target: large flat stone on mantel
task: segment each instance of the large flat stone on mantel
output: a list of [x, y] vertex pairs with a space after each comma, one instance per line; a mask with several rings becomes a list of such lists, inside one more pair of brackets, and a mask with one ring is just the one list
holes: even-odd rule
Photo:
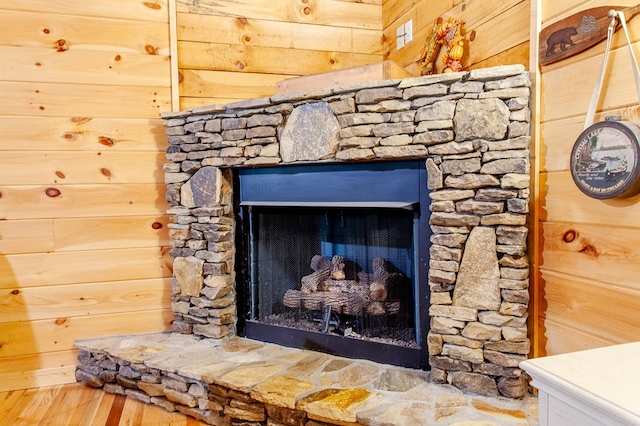
[[[247, 398], [300, 415], [306, 413], [308, 419], [333, 425], [397, 426], [448, 425], [464, 422], [470, 425], [536, 425], [537, 398], [528, 395], [524, 400], [482, 397], [465, 393], [450, 386], [430, 383], [428, 372], [375, 363], [364, 360], [348, 359], [326, 354], [240, 338], [230, 338], [226, 340], [203, 339], [176, 333], [154, 333], [152, 334], [119, 336], [77, 341], [76, 345], [86, 357], [85, 352], [101, 357], [113, 358], [136, 367], [163, 368], [163, 372], [174, 378], [182, 377], [189, 383], [222, 387], [246, 394]], [[151, 388], [155, 394], [161, 391], [161, 384], [148, 385], [143, 383], [140, 389]], [[190, 396], [172, 391], [176, 398]], [[79, 380], [90, 374], [79, 374]]]

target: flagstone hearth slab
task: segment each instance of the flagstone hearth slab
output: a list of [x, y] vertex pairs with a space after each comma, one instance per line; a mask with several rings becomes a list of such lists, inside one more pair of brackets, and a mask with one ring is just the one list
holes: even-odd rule
[[[305, 416], [313, 424], [378, 426], [465, 425], [537, 426], [537, 398], [528, 394], [523, 400], [485, 397], [466, 393], [452, 386], [430, 383], [428, 372], [375, 363], [364, 360], [349, 359], [306, 350], [289, 348], [242, 338], [232, 338], [222, 341], [172, 333], [141, 334], [77, 341], [76, 345], [81, 351], [78, 380], [92, 386], [101, 386], [101, 376], [92, 372], [94, 367], [81, 364], [91, 357], [95, 360], [111, 360], [110, 365], [119, 365], [123, 376], [125, 371], [134, 375], [117, 383], [104, 383], [104, 390], [117, 393], [118, 386], [125, 386], [121, 393], [128, 395], [134, 392], [151, 392], [151, 402], [169, 409], [179, 409], [195, 417], [223, 419], [223, 413], [215, 414], [210, 408], [230, 399], [241, 401], [223, 411], [228, 416], [264, 418], [265, 409], [295, 418]], [[126, 386], [135, 386], [135, 370], [152, 372], [144, 373], [136, 391]], [[175, 390], [179, 380], [183, 380], [183, 390]], [[211, 393], [207, 399], [207, 384]]]

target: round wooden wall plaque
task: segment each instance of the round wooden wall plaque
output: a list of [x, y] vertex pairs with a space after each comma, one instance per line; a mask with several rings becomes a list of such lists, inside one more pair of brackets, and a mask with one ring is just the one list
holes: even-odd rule
[[582, 192], [591, 197], [598, 199], [607, 199], [617, 197], [629, 197], [640, 192], [640, 182], [638, 178], [640, 174], [639, 146], [640, 142], [640, 125], [632, 122], [608, 120], [594, 124], [583, 131], [576, 141], [572, 150], [570, 164], [572, 177], [575, 183]]

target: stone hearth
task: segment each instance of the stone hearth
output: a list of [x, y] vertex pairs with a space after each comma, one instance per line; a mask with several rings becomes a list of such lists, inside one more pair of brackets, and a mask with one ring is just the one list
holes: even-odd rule
[[428, 281], [420, 284], [429, 287], [431, 324], [427, 337], [431, 381], [482, 395], [522, 398], [526, 393], [526, 381], [518, 365], [530, 351], [527, 334], [528, 288], [527, 225], [529, 194], [529, 125], [530, 77], [522, 66], [506, 66], [465, 72], [367, 83], [307, 93], [290, 94], [163, 114], [169, 143], [165, 175], [172, 222], [169, 226], [174, 264], [172, 306], [175, 316], [174, 331], [219, 346], [237, 335], [235, 216], [233, 197], [233, 169], [243, 167], [409, 160], [425, 160], [429, 179], [423, 184], [431, 190], [431, 239]]
[[228, 338], [222, 343], [177, 333], [158, 333], [84, 340], [76, 343], [80, 350], [78, 379], [91, 386], [102, 387], [107, 391], [188, 415], [214, 426], [327, 426], [331, 425], [352, 426], [360, 425], [377, 426], [475, 425], [537, 426], [537, 398], [530, 395], [520, 400], [466, 394], [453, 386], [430, 383], [427, 372], [349, 359], [240, 338]]

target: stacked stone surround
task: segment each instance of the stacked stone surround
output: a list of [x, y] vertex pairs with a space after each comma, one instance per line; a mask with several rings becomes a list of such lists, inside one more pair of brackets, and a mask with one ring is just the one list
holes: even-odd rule
[[518, 364], [529, 352], [527, 333], [528, 288], [527, 227], [530, 161], [529, 157], [530, 77], [522, 66], [505, 66], [466, 72], [367, 83], [308, 93], [290, 94], [163, 114], [169, 144], [165, 176], [173, 223], [169, 224], [174, 266], [172, 305], [175, 316], [174, 331], [212, 339], [224, 339], [236, 334], [234, 219], [232, 173], [233, 168], [328, 162], [350, 162], [425, 159], [431, 198], [431, 239], [429, 281], [430, 297], [431, 328], [427, 337], [432, 380], [485, 395], [524, 396], [526, 383]]

